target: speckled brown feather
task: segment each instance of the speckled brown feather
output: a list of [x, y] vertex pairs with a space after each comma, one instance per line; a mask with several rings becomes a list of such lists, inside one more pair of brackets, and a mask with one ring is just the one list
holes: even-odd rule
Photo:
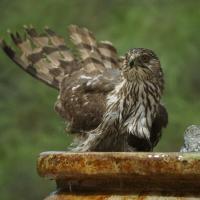
[[[70, 132], [82, 132], [94, 129], [99, 125], [102, 119], [103, 114], [105, 113], [106, 97], [109, 92], [114, 89], [117, 82], [120, 81], [120, 73], [119, 69], [115, 69], [119, 66], [118, 62], [114, 69], [109, 67], [108, 64], [109, 57], [112, 56], [112, 59], [118, 61], [117, 51], [110, 42], [107, 50], [108, 54], [105, 63], [105, 56], [102, 55], [102, 45], [100, 51], [98, 44], [93, 34], [85, 28], [80, 28], [72, 24], [69, 28], [70, 36], [71, 40], [77, 48], [81, 59], [80, 63], [81, 69], [75, 72], [70, 76], [65, 76], [61, 83], [60, 91], [60, 95], [56, 104], [55, 107], [57, 111], [62, 116], [70, 122]], [[106, 51], [106, 46], [104, 46], [104, 51]]]
[[101, 121], [103, 113], [105, 112], [105, 103], [107, 93], [112, 90], [117, 82], [120, 81], [119, 60], [117, 52], [112, 43], [103, 41], [97, 42], [93, 34], [88, 29], [79, 27], [75, 25], [71, 25], [68, 29], [70, 38], [75, 50], [79, 53], [79, 57], [75, 56], [66, 44], [64, 39], [58, 35], [49, 28], [45, 28], [43, 33], [38, 33], [33, 26], [29, 27], [25, 26], [25, 37], [18, 33], [14, 34], [10, 33], [11, 38], [14, 43], [20, 52], [16, 51], [9, 46], [5, 41], [1, 41], [1, 46], [5, 53], [17, 64], [23, 69], [34, 77], [59, 90], [59, 95], [55, 107], [56, 110], [70, 125], [71, 132], [77, 132], [94, 129]]
[[42, 81], [55, 88], [59, 89], [59, 84], [65, 74], [69, 74], [78, 69], [78, 64], [77, 66], [74, 56], [70, 52], [65, 44], [64, 39], [58, 36], [52, 31], [48, 28], [46, 28], [44, 33], [40, 34], [32, 27], [25, 26], [25, 37], [18, 33], [15, 34], [11, 33], [10, 34], [12, 40], [21, 53], [19, 54], [13, 49], [7, 45], [5, 41], [1, 41], [1, 45], [5, 53], [17, 64], [23, 69], [30, 74], [36, 78]]

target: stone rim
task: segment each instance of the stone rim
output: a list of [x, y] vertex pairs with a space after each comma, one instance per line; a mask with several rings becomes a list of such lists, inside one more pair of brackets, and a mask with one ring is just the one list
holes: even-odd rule
[[128, 153], [116, 152], [106, 153], [95, 152], [83, 153], [57, 152], [45, 152], [40, 154], [37, 164], [37, 169], [40, 176], [45, 177], [52, 179], [65, 179], [63, 178], [77, 179], [81, 177], [95, 177], [99, 176], [103, 178], [104, 177], [129, 177], [137, 175], [140, 176], [146, 176], [148, 177], [153, 175], [161, 178], [169, 176], [181, 178], [189, 178], [200, 177], [200, 154], [196, 153]]

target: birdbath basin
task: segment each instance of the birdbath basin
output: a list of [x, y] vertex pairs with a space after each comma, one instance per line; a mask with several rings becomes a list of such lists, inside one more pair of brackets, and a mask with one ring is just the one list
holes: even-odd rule
[[93, 152], [87, 153], [51, 152], [45, 152], [40, 154], [37, 165], [38, 172], [40, 176], [55, 180], [57, 184], [57, 188], [55, 192], [49, 195], [45, 200], [71, 200], [75, 199], [80, 200], [92, 199], [105, 200], [115, 200], [149, 199], [200, 199], [200, 154], [196, 153], [120, 153], [116, 152], [108, 153], [97, 153]]

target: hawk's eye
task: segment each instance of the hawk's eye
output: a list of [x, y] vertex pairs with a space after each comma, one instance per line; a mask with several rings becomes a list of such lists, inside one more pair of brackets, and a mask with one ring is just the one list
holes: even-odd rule
[[141, 58], [142, 62], [147, 63], [149, 62], [151, 58], [150, 57], [149, 55], [142, 55]]
[[134, 67], [134, 63], [135, 65], [134, 60], [131, 60], [129, 63], [130, 68], [131, 67]]

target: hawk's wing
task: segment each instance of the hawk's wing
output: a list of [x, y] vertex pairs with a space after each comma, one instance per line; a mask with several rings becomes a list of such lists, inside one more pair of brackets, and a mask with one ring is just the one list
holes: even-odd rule
[[67, 72], [69, 74], [74, 71], [79, 69], [77, 62], [72, 54], [69, 50], [65, 43], [64, 39], [56, 35], [53, 31], [48, 28], [46, 28], [44, 33], [40, 34], [32, 27], [25, 27], [25, 33], [24, 37], [17, 32], [16, 34], [10, 33], [11, 38], [17, 48], [16, 51], [14, 49], [7, 45], [5, 41], [1, 41], [1, 46], [5, 53], [17, 64], [23, 69], [34, 77], [42, 81], [55, 88], [59, 89], [59, 83]]
[[0, 41], [0, 44], [5, 53], [17, 64], [23, 69], [34, 77], [42, 81], [55, 88], [59, 89], [59, 84], [62, 80], [65, 75], [70, 75], [76, 71], [81, 71], [82, 75], [86, 74], [90, 74], [94, 77], [97, 75], [102, 74], [106, 75], [107, 73], [104, 71], [108, 71], [108, 76], [110, 76], [110, 69], [115, 69], [119, 67], [120, 61], [118, 57], [117, 52], [112, 43], [107, 41], [103, 41], [97, 42], [94, 36], [88, 29], [84, 28], [80, 28], [72, 24], [69, 28], [69, 34], [71, 38], [72, 42], [75, 46], [76, 53], [77, 51], [80, 56], [75, 56], [66, 44], [64, 39], [48, 28], [45, 28], [44, 33], [39, 33], [32, 27], [25, 27], [25, 35], [23, 36], [16, 31], [16, 34], [10, 33], [11, 38], [17, 48], [16, 51], [12, 48], [3, 40]]
[[81, 68], [70, 75], [66, 75], [63, 79], [61, 83], [60, 91], [60, 95], [56, 104], [56, 109], [60, 114], [62, 116], [70, 122], [71, 131], [76, 132], [90, 130], [96, 128], [100, 124], [103, 115], [105, 111], [107, 93], [114, 89], [114, 87], [120, 79], [120, 71], [119, 69], [120, 61], [118, 57], [117, 52], [113, 45], [109, 42], [103, 41], [97, 42], [93, 34], [85, 28], [80, 28], [73, 25], [69, 27], [69, 29], [71, 38], [77, 50], [80, 57], [80, 62]]
[[1, 41], [1, 46], [6, 54], [17, 64], [23, 69], [34, 77], [46, 83], [51, 86], [60, 90], [60, 94], [56, 105], [56, 109], [65, 119], [71, 123], [71, 128], [77, 131], [81, 130], [95, 128], [100, 122], [105, 109], [106, 96], [108, 92], [112, 90], [118, 81], [120, 81], [120, 72], [119, 67], [121, 61], [114, 46], [109, 41], [97, 41], [92, 33], [87, 28], [80, 28], [72, 24], [69, 28], [69, 33], [72, 44], [72, 51], [66, 45], [65, 40], [48, 28], [44, 29], [44, 33], [39, 33], [32, 27], [25, 27], [25, 36], [23, 37], [18, 33], [15, 34], [11, 33], [11, 37], [17, 48], [15, 50], [8, 45], [5, 41]]
[[138, 138], [137, 136], [131, 134], [128, 138], [128, 143], [132, 148], [133, 146], [136, 151], [152, 151], [159, 141], [162, 133], [162, 128], [164, 128], [167, 126], [168, 122], [168, 115], [167, 111], [164, 106], [160, 104], [158, 108], [158, 111], [156, 116], [152, 124], [150, 135], [150, 144], [146, 139], [142, 138]]
[[151, 135], [150, 140], [152, 144], [152, 147], [155, 147], [157, 144], [161, 136], [162, 127], [163, 128], [165, 128], [167, 126], [168, 122], [168, 114], [166, 108], [162, 105], [160, 104], [158, 108], [158, 111], [156, 116], [153, 122], [151, 130]]

